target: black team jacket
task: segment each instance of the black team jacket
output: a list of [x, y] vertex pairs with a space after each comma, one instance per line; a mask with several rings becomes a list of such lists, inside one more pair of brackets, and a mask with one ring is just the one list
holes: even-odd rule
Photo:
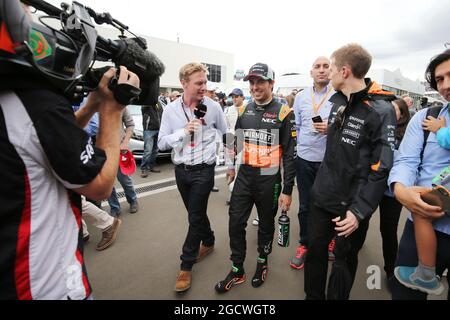
[[381, 90], [379, 85], [366, 78], [367, 87], [361, 91], [352, 94], [349, 100], [342, 92], [338, 92], [329, 99], [333, 103], [328, 122], [328, 130], [327, 145], [324, 159], [318, 172], [312, 190], [313, 200], [318, 207], [339, 215], [345, 209], [349, 210], [360, 220], [370, 217], [376, 209], [386, 189], [387, 179], [393, 163], [393, 154], [395, 139], [396, 117], [391, 101], [396, 98], [392, 93]]

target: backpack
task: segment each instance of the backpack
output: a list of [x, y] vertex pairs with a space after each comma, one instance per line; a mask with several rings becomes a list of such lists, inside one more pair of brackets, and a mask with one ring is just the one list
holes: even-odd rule
[[[427, 119], [429, 115], [435, 118], [438, 118], [440, 112], [443, 107], [441, 106], [436, 106], [434, 107], [429, 107], [427, 110], [426, 116], [425, 119]], [[420, 158], [420, 163], [422, 163], [424, 152], [427, 142], [428, 136], [429, 138], [430, 131], [426, 130], [423, 130], [424, 136], [423, 146], [421, 151]]]

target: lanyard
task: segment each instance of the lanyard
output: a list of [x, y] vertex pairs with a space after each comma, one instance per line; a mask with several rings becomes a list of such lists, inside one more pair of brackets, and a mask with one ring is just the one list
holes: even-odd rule
[[187, 114], [185, 110], [185, 105], [183, 101], [183, 98], [181, 101], [181, 106], [184, 114], [186, 118], [188, 123], [191, 121]]
[[325, 101], [327, 101], [327, 99], [331, 91], [332, 87], [330, 86], [324, 97], [322, 99], [318, 105], [316, 105], [314, 97], [314, 87], [312, 87], [311, 92], [311, 96], [313, 109], [314, 111], [314, 115], [317, 115], [319, 111], [319, 110]]

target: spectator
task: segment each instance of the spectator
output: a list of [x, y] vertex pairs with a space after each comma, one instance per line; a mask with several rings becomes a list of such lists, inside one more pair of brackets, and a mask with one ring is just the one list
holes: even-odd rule
[[[335, 93], [329, 81], [330, 63], [329, 59], [325, 57], [319, 57], [314, 61], [310, 73], [313, 80], [313, 86], [303, 91], [296, 96], [293, 106], [296, 124], [297, 147], [296, 168], [297, 185], [300, 204], [298, 214], [298, 219], [300, 227], [299, 244], [297, 248], [295, 256], [290, 260], [290, 266], [295, 269], [302, 269], [303, 267], [308, 248], [308, 219], [310, 203], [310, 193], [317, 173], [325, 153], [327, 137], [327, 123], [332, 104], [328, 99]], [[329, 247], [329, 253], [331, 260], [333, 257], [333, 239]], [[313, 122], [313, 118], [318, 116], [321, 118], [319, 122]]]
[[[133, 214], [139, 211], [139, 205], [137, 199], [137, 195], [135, 191], [132, 178], [130, 176], [123, 174], [119, 166], [117, 173], [117, 178], [122, 187], [123, 187], [126, 199], [130, 206], [129, 212]], [[120, 151], [121, 153], [125, 152], [130, 149], [128, 147], [129, 141], [133, 133], [135, 125], [132, 117], [127, 108], [124, 108], [122, 115], [122, 125], [120, 130], [121, 134], [121, 138]], [[112, 192], [108, 199], [108, 202], [110, 206], [110, 214], [114, 217], [118, 217], [121, 213], [121, 207], [119, 202], [117, 193], [115, 187], [113, 187]]]
[[429, 106], [428, 103], [428, 98], [424, 96], [422, 96], [421, 99], [420, 103], [420, 107], [421, 109], [425, 109]]
[[[216, 93], [217, 87], [212, 83], [208, 81], [206, 89], [205, 97], [206, 96], [213, 100], [217, 102], [221, 105], [223, 111], [223, 108], [218, 97]], [[221, 144], [221, 140], [220, 137], [216, 136], [216, 152], [218, 155], [220, 148], [221, 147], [217, 147], [218, 144]], [[214, 184], [214, 185], [211, 191], [214, 192], [219, 192], [219, 188]]]
[[83, 196], [82, 198], [82, 212], [83, 220], [82, 218], [83, 230], [83, 239], [86, 243], [89, 239], [90, 235], [85, 222], [86, 219], [89, 223], [102, 231], [102, 237], [100, 241], [96, 246], [96, 250], [101, 251], [106, 249], [111, 246], [114, 242], [117, 236], [118, 231], [121, 224], [121, 220], [117, 218], [114, 218], [105, 211], [86, 200]]
[[146, 178], [150, 172], [156, 173], [160, 173], [161, 171], [155, 168], [156, 159], [158, 152], [158, 148], [157, 143], [163, 109], [162, 105], [156, 104], [155, 105], [143, 106], [141, 107], [143, 127], [144, 146], [144, 150], [143, 157], [141, 163], [141, 177]]
[[[182, 98], [171, 102], [166, 108], [163, 114], [158, 142], [159, 148], [163, 150], [173, 148], [172, 159], [175, 165], [175, 175], [178, 189], [188, 212], [189, 229], [182, 250], [180, 271], [175, 284], [175, 292], [185, 292], [191, 287], [192, 271], [193, 265], [201, 260], [207, 255], [213, 251], [215, 239], [207, 214], [208, 199], [214, 184], [214, 179], [216, 159], [216, 152], [215, 136], [217, 130], [222, 135], [226, 133], [226, 123], [222, 109], [218, 103], [205, 96], [207, 80], [207, 69], [202, 63], [189, 63], [180, 69], [179, 76], [184, 92]], [[194, 111], [200, 103], [207, 105], [207, 111], [202, 121], [194, 117]]]
[[208, 81], [206, 89], [205, 97], [206, 96], [215, 101], [218, 101], [216, 93], [217, 87], [212, 83]]
[[[393, 191], [397, 200], [412, 212], [415, 217], [421, 216], [421, 220], [433, 220], [433, 230], [429, 230], [430, 224], [426, 221], [420, 225], [410, 216], [406, 222], [399, 246], [396, 263], [397, 268], [391, 282], [392, 299], [426, 299], [428, 293], [439, 293], [442, 289], [436, 275], [442, 275], [444, 270], [450, 268], [450, 217], [444, 215], [442, 208], [429, 205], [422, 200], [420, 195], [431, 187], [432, 179], [444, 169], [450, 165], [450, 150], [441, 147], [436, 141], [436, 133], [424, 134], [422, 123], [426, 129], [431, 124], [426, 121], [427, 110], [421, 110], [411, 119], [399, 150], [399, 155], [389, 177], [389, 185]], [[446, 50], [432, 59], [426, 70], [426, 78], [431, 87], [439, 92], [450, 103], [450, 50]], [[445, 119], [445, 124], [450, 122], [448, 103], [440, 111], [438, 117]], [[424, 230], [432, 231], [424, 234]], [[450, 300], [450, 293], [446, 296]]]
[[[240, 109], [244, 108], [244, 95], [242, 89], [236, 88], [228, 95], [232, 97], [233, 102], [232, 106], [226, 108], [224, 112], [226, 120], [227, 126], [227, 133], [235, 134], [235, 127]], [[232, 192], [234, 186], [234, 182], [231, 182], [229, 185], [230, 192]], [[228, 199], [225, 204], [229, 205], [230, 201]], [[236, 171], [238, 170], [239, 164], [236, 164]]]
[[[403, 206], [393, 196], [392, 192], [388, 189], [385, 193], [379, 205], [380, 219], [380, 230], [382, 238], [382, 249], [384, 261], [384, 268], [388, 281], [394, 274], [394, 268], [395, 260], [398, 248], [397, 229], [399, 220]], [[410, 119], [410, 110], [403, 98], [395, 100], [392, 103], [396, 114], [397, 126], [395, 132], [395, 142], [394, 159], [398, 158], [398, 149], [405, 133], [406, 128]]]
[[[86, 199], [83, 195], [81, 198], [82, 213], [83, 237], [84, 242], [88, 241], [90, 236], [85, 220], [102, 231], [102, 238], [95, 248], [100, 251], [105, 249], [112, 245], [116, 238], [119, 228], [121, 224], [121, 220], [117, 218], [114, 218], [105, 211], [101, 209], [101, 201], [95, 201], [91, 199]], [[90, 137], [94, 146], [99, 127], [99, 117], [97, 112], [91, 118], [84, 129]], [[86, 104], [86, 98], [79, 106], [73, 106], [73, 110], [76, 112]]]
[[287, 96], [286, 97], [287, 104], [288, 104], [290, 108], [293, 108], [294, 103], [296, 95], [297, 95], [298, 91], [297, 89], [293, 89], [289, 95]]
[[180, 92], [175, 90], [176, 91], [172, 91], [170, 95], [170, 102], [171, 102], [179, 98], [180, 96], [181, 98], [181, 94]]
[[410, 97], [407, 95], [403, 95], [402, 98], [405, 102], [406, 103], [409, 110], [410, 116], [410, 117], [414, 116], [416, 112], [414, 108], [414, 100]]
[[386, 182], [392, 163], [394, 145], [391, 140], [394, 135], [395, 123], [395, 114], [391, 104], [384, 99], [396, 98], [382, 91], [380, 87], [369, 79], [363, 79], [370, 67], [372, 59], [370, 54], [358, 44], [349, 44], [335, 51], [331, 56], [330, 77], [333, 88], [338, 92], [329, 99], [333, 104], [328, 121], [327, 138], [327, 145], [323, 161], [316, 176], [311, 195], [310, 216], [308, 223], [309, 248], [305, 263], [305, 287], [306, 299], [325, 299], [325, 290], [327, 278], [328, 244], [337, 232], [337, 236], [347, 238], [351, 248], [347, 255], [346, 260], [351, 277], [352, 285], [357, 270], [358, 253], [364, 242], [369, 219], [377, 207], [386, 189]]
[[163, 108], [167, 105], [169, 101], [168, 100], [168, 93], [166, 92], [161, 92], [159, 97], [158, 100], [158, 101]]

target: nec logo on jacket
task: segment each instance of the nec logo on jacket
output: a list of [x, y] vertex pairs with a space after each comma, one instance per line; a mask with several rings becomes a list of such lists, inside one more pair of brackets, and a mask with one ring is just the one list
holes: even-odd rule
[[357, 147], [360, 143], [360, 139], [363, 135], [362, 133], [364, 129], [365, 120], [354, 116], [355, 115], [351, 115], [345, 123], [342, 130], [341, 141], [343, 143], [351, 145], [353, 147]]

